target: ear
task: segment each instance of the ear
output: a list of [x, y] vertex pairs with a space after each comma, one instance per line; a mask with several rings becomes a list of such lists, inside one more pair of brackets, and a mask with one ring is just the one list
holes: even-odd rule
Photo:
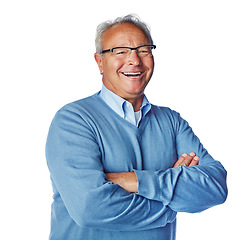
[[102, 57], [99, 53], [95, 53], [94, 56], [95, 60], [97, 64], [101, 74], [103, 74], [103, 58]]

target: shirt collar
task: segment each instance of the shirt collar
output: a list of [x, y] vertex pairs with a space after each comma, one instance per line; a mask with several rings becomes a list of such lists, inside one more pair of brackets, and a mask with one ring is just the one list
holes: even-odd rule
[[102, 85], [102, 89], [100, 93], [100, 95], [105, 102], [110, 107], [118, 114], [123, 117], [124, 113], [123, 108], [123, 106], [126, 101], [127, 100], [125, 100], [111, 91], [107, 89], [104, 85]]
[[[129, 104], [132, 106], [130, 102], [127, 101], [111, 91], [106, 88], [103, 83], [102, 88], [102, 89], [100, 93], [101, 98], [107, 103], [109, 107], [110, 107], [119, 115], [124, 118], [126, 113], [125, 109], [127, 104], [128, 106]], [[151, 105], [145, 95], [144, 96], [141, 107], [142, 117], [143, 117], [150, 111], [151, 107]], [[133, 113], [134, 115], [134, 110]], [[133, 108], [132, 109], [133, 111]]]

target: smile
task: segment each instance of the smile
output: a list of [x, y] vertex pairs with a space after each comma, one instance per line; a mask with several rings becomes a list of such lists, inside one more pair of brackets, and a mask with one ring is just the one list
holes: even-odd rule
[[131, 78], [137, 78], [141, 76], [142, 72], [135, 72], [137, 73], [129, 72], [122, 72], [123, 75]]

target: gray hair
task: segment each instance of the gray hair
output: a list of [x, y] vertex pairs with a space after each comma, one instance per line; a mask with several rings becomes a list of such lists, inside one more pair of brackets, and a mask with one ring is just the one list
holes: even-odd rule
[[114, 20], [109, 20], [102, 23], [98, 25], [96, 33], [95, 43], [96, 51], [97, 53], [101, 53], [102, 49], [102, 39], [103, 35], [108, 29], [117, 24], [126, 23], [130, 23], [136, 26], [141, 29], [146, 36], [149, 40], [149, 44], [153, 44], [153, 41], [150, 32], [150, 28], [135, 15], [131, 14], [129, 14], [129, 15], [121, 17], [119, 17]]

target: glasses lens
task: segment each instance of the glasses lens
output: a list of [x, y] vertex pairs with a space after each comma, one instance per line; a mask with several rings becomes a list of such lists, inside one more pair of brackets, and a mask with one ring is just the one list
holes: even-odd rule
[[130, 49], [128, 48], [116, 48], [114, 49], [113, 50], [113, 54], [117, 56], [122, 57], [127, 56], [130, 51]]
[[138, 48], [138, 55], [142, 57], [144, 57], [151, 53], [152, 53], [152, 46], [145, 46]]

